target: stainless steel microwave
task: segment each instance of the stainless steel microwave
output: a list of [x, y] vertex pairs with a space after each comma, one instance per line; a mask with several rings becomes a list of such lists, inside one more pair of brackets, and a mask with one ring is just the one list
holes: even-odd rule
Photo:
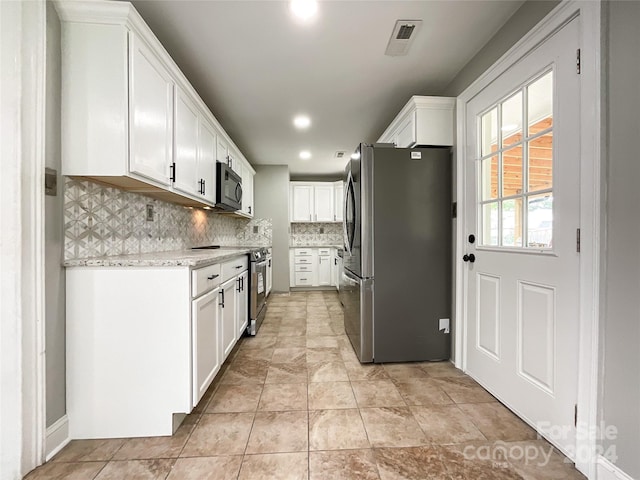
[[227, 211], [235, 211], [241, 209], [242, 195], [242, 181], [240, 176], [236, 173], [227, 165], [223, 163], [217, 162], [216, 170], [217, 176], [216, 208], [217, 207]]

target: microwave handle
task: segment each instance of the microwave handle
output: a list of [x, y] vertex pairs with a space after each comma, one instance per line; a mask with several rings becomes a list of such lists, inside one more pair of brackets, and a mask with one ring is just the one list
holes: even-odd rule
[[[235, 190], [236, 200], [237, 202], [241, 202], [242, 200], [243, 192], [241, 183], [238, 183], [236, 186], [236, 192]], [[238, 192], [239, 189], [239, 194]]]

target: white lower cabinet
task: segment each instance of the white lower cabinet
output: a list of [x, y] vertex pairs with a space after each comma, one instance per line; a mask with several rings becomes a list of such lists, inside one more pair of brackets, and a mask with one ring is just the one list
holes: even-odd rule
[[339, 290], [340, 279], [342, 272], [343, 263], [342, 262], [342, 258], [338, 254], [338, 248], [334, 248], [332, 251], [333, 262], [332, 265], [332, 277], [333, 279], [332, 284]]
[[239, 339], [247, 329], [249, 316], [248, 305], [248, 287], [249, 289], [248, 280], [248, 271], [244, 271], [237, 279], [236, 296], [237, 330], [236, 339]]
[[329, 286], [333, 284], [332, 271], [332, 259], [330, 254], [324, 255], [318, 255], [318, 286]]
[[192, 302], [192, 338], [193, 392], [192, 407], [196, 406], [219, 371], [221, 362], [219, 357], [218, 338], [218, 321], [219, 299], [220, 289], [216, 288]]
[[221, 344], [222, 362], [226, 359], [233, 348], [237, 340], [236, 329], [236, 301], [237, 295], [236, 288], [237, 278], [233, 278], [221, 285], [220, 292], [221, 319], [220, 323], [221, 329]]
[[67, 413], [69, 420], [69, 438], [80, 439], [167, 436], [174, 434], [174, 414], [189, 414], [206, 391], [239, 338], [240, 327], [245, 326], [248, 316], [248, 257], [243, 255], [227, 262], [194, 269], [184, 266], [71, 267], [66, 269], [66, 308]]
[[329, 247], [309, 247], [305, 248], [290, 248], [290, 287], [311, 287], [336, 286], [333, 262], [334, 264], [333, 251], [336, 249]]

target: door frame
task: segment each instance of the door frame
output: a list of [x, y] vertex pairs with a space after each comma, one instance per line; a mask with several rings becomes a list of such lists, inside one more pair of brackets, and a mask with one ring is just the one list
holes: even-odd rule
[[[552, 11], [463, 92], [457, 97], [457, 138], [455, 150], [456, 166], [456, 201], [459, 208], [455, 241], [455, 316], [456, 320], [454, 364], [466, 372], [467, 297], [465, 264], [461, 259], [465, 246], [465, 178], [463, 166], [467, 160], [467, 122], [466, 109], [468, 102], [499, 76], [572, 19], [580, 16], [581, 24], [580, 32], [581, 64], [580, 127], [581, 168], [580, 173], [580, 219], [581, 237], [579, 301], [579, 338], [577, 414], [578, 433], [592, 431], [597, 424], [597, 410], [599, 367], [598, 361], [600, 293], [600, 253], [604, 212], [601, 202], [605, 185], [602, 163], [603, 155], [601, 104], [601, 27], [602, 7], [601, 0], [595, 1], [568, 0], [560, 4]], [[597, 440], [594, 435], [578, 435], [577, 442], [576, 468], [590, 478], [595, 478]]]
[[44, 461], [45, 437], [45, 361], [44, 266], [44, 200], [45, 122], [46, 8], [44, 0], [28, 2], [0, 2], [2, 25], [0, 29], [0, 54], [2, 58], [3, 71], [0, 79], [3, 176], [6, 180], [0, 193], [0, 216], [3, 226], [0, 236], [3, 247], [0, 274], [2, 285], [0, 292], [0, 336], [2, 343], [0, 350], [0, 361], [3, 383], [0, 402], [2, 460], [0, 464], [0, 478], [19, 479]]

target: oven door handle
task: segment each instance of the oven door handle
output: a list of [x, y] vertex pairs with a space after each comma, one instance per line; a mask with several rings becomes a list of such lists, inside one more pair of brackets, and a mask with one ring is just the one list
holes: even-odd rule
[[262, 268], [266, 266], [267, 262], [266, 260], [259, 262], [255, 264], [256, 268]]

